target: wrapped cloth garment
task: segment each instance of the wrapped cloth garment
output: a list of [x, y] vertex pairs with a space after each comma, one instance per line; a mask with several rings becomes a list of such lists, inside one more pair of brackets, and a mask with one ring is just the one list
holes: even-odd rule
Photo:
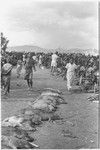
[[69, 91], [72, 87], [72, 83], [75, 77], [75, 69], [77, 69], [77, 65], [69, 63], [66, 65], [67, 73], [66, 77], [67, 79], [67, 87]]
[[58, 56], [55, 54], [53, 54], [52, 57], [51, 66], [56, 67], [57, 65], [57, 60]]
[[22, 61], [20, 60], [18, 60], [17, 65], [17, 70], [16, 68], [17, 74], [18, 79], [20, 76], [20, 75], [22, 68]]

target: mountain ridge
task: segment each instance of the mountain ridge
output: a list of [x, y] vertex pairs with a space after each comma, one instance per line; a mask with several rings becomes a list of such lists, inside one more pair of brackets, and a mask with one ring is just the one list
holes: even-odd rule
[[99, 53], [97, 49], [90, 48], [88, 49], [74, 48], [68, 48], [70, 49], [66, 48], [67, 49], [62, 48], [50, 49], [42, 48], [38, 46], [28, 45], [23, 45], [19, 46], [12, 46], [7, 48], [8, 51], [17, 51], [22, 52], [20, 51], [25, 52], [23, 51], [28, 52], [46, 52], [44, 53], [59, 51], [57, 52], [65, 53], [63, 52], [67, 53], [65, 52], [70, 53], [84, 53], [88, 55], [89, 54], [94, 55], [98, 55]]

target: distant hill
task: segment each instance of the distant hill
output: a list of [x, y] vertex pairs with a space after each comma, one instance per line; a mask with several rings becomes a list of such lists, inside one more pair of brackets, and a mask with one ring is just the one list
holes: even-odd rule
[[57, 48], [59, 49], [46, 49], [36, 46], [27, 45], [24, 45], [20, 46], [8, 47], [8, 49], [6, 50], [11, 51], [16, 51], [21, 52], [19, 51], [25, 52], [23, 51], [28, 52], [45, 52], [45, 53], [58, 51], [59, 52], [63, 53], [63, 52], [67, 53], [65, 52], [70, 53], [83, 53], [84, 55], [84, 53], [88, 55], [89, 54], [94, 55], [98, 55], [98, 53], [99, 53], [97, 49], [81, 49], [77, 48], [67, 49]]
[[32, 52], [43, 52], [44, 50], [44, 49], [37, 46], [23, 45], [22, 46], [18, 46], [10, 47], [7, 48], [8, 52], [9, 50], [12, 51], [16, 51], [21, 52], [19, 51]]

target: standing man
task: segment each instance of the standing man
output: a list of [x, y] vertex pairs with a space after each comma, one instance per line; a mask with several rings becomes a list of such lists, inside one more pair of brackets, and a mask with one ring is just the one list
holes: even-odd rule
[[33, 83], [32, 78], [33, 80], [33, 74], [34, 62], [30, 53], [29, 53], [26, 60], [25, 65], [25, 75], [24, 79], [28, 81], [27, 82], [29, 89], [32, 89]]
[[73, 59], [70, 59], [69, 63], [67, 64], [65, 68], [67, 69], [67, 76], [66, 74], [67, 82], [67, 88], [69, 92], [72, 88], [72, 84], [73, 80], [75, 77], [75, 70], [77, 69], [77, 65], [74, 63]]
[[51, 72], [54, 73], [55, 72], [57, 67], [57, 63], [58, 55], [57, 56], [58, 52], [57, 52], [53, 54], [52, 54], [51, 67]]

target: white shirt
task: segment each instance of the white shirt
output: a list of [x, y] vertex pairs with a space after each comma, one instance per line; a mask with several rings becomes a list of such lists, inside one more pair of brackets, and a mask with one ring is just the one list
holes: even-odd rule
[[23, 58], [25, 58], [25, 55], [23, 53]]
[[25, 55], [23, 53], [23, 61], [25, 61]]
[[77, 67], [77, 65], [75, 64], [68, 63], [65, 68], [67, 69], [67, 73], [74, 73], [74, 72]]
[[42, 56], [40, 54], [39, 59], [42, 59]]
[[52, 57], [52, 62], [56, 62], [58, 57], [56, 54], [53, 54]]

